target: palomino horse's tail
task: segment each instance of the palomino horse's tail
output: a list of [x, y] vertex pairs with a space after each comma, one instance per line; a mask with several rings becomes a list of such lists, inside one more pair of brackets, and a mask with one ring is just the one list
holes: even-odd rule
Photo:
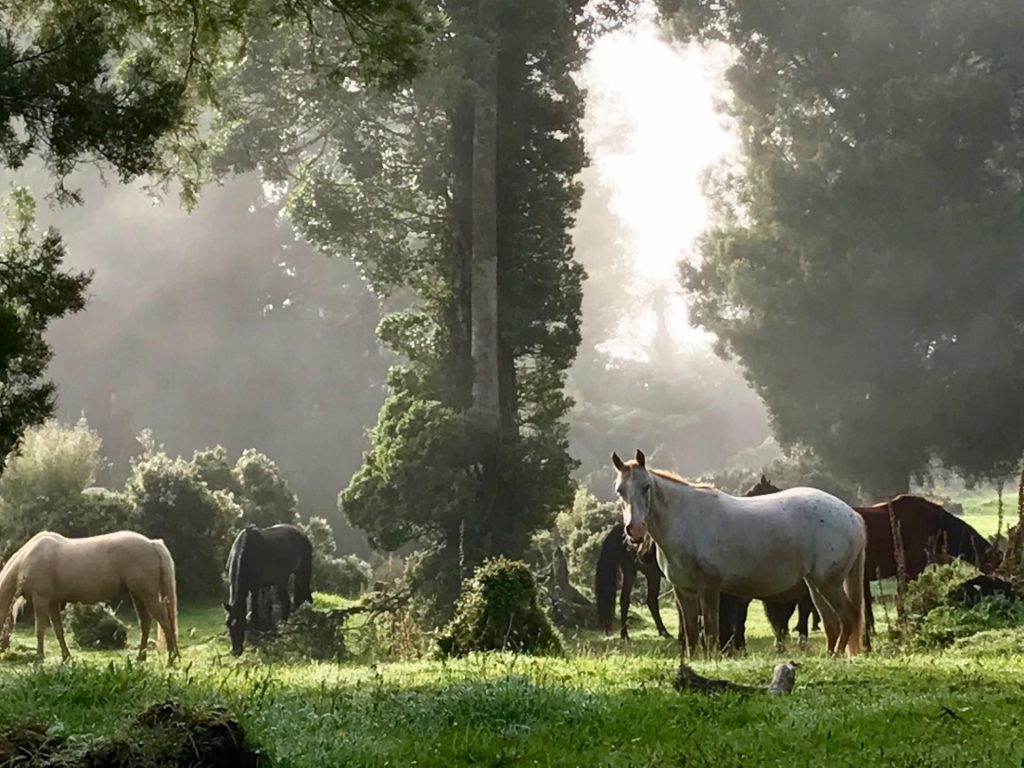
[[865, 628], [865, 610], [864, 587], [866, 548], [862, 547], [859, 551], [850, 570], [845, 578], [845, 592], [853, 604], [855, 612], [855, 620], [853, 630], [849, 638], [846, 649], [846, 656], [852, 656], [862, 653], [864, 649], [863, 644]]
[[175, 567], [173, 559], [162, 539], [157, 539], [152, 541], [160, 560], [160, 577], [159, 594], [167, 613], [167, 618], [171, 633], [171, 638], [164, 638], [162, 628], [158, 621], [157, 639], [159, 644], [163, 640], [170, 648], [177, 649], [177, 604]]
[[599, 627], [606, 632], [610, 632], [612, 628], [619, 562], [624, 547], [623, 536], [623, 526], [621, 522], [614, 525], [602, 542], [596, 568], [594, 589], [595, 593]]
[[305, 603], [313, 603], [311, 584], [312, 576], [312, 561], [313, 557], [312, 544], [306, 537], [301, 537], [301, 552], [299, 565], [295, 573], [294, 590], [294, 603], [296, 608]]

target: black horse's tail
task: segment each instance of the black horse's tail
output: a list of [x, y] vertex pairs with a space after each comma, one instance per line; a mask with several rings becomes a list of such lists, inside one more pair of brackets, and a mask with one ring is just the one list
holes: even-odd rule
[[308, 538], [304, 534], [301, 538], [299, 565], [295, 573], [294, 590], [294, 599], [296, 608], [306, 602], [313, 603], [311, 586], [313, 557], [312, 546]]
[[595, 593], [599, 626], [606, 632], [611, 632], [614, 613], [615, 597], [618, 584], [618, 573], [625, 548], [624, 537], [624, 524], [618, 521], [610, 530], [602, 542], [595, 575]]

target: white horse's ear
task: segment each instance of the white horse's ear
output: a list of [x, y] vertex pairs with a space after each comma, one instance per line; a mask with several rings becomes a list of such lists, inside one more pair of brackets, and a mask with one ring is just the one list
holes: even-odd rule
[[637, 463], [640, 468], [645, 468], [645, 456], [643, 452], [639, 449], [637, 449], [635, 458]]
[[619, 456], [614, 451], [612, 454], [612, 462], [616, 469], [620, 472], [625, 472], [626, 468]]

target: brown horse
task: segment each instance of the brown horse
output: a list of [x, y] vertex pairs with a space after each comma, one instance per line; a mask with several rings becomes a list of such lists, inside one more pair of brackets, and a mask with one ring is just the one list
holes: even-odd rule
[[65, 603], [96, 603], [110, 599], [123, 588], [131, 595], [140, 622], [141, 640], [138, 655], [140, 660], [145, 659], [151, 622], [155, 619], [166, 640], [169, 663], [177, 658], [177, 604], [174, 561], [162, 540], [152, 540], [135, 532], [123, 531], [72, 540], [45, 530], [35, 535], [10, 558], [0, 572], [0, 616], [8, 617], [13, 608], [15, 616], [27, 598], [32, 601], [37, 639], [37, 660], [43, 660], [45, 626], [51, 622], [65, 661], [71, 656], [63, 635], [61, 609]]

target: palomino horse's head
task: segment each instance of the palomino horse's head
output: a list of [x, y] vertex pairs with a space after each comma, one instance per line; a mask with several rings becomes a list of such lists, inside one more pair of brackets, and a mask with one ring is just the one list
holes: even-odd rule
[[775, 486], [767, 479], [765, 474], [762, 474], [759, 481], [744, 493], [744, 497], [752, 497], [771, 494], [780, 492], [780, 489]]
[[635, 542], [642, 542], [647, 534], [647, 523], [655, 492], [652, 479], [646, 468], [644, 454], [638, 448], [634, 462], [623, 462], [616, 453], [612, 453], [612, 460], [616, 470], [615, 491], [622, 501], [623, 519], [627, 535]]
[[233, 607], [226, 602], [222, 604], [227, 613], [226, 618], [226, 622], [232, 646], [232, 654], [237, 656], [242, 654], [244, 647], [244, 642], [247, 628], [247, 624], [245, 612], [246, 605], [243, 597], [239, 606]]

